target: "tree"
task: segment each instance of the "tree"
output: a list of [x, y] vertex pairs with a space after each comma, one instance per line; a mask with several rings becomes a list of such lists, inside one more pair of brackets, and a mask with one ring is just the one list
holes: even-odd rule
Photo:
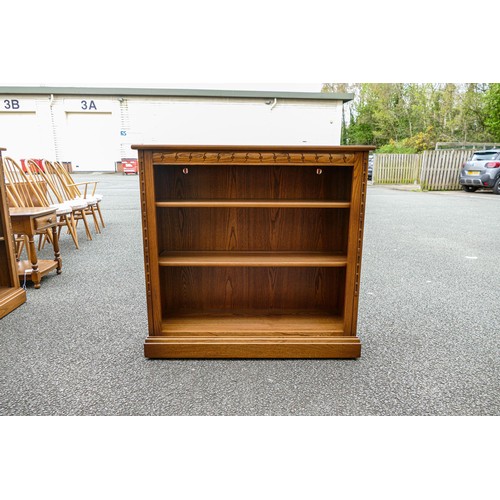
[[494, 141], [500, 141], [500, 83], [493, 83], [490, 84], [485, 96], [485, 117], [484, 121], [487, 129], [491, 134]]
[[485, 126], [485, 96], [487, 89], [487, 84], [469, 83], [464, 85], [465, 88], [462, 94], [462, 99], [460, 104], [458, 121], [459, 129], [458, 135], [463, 142], [473, 141], [484, 142], [490, 140], [490, 136]]
[[[379, 147], [387, 145], [387, 149], [412, 149], [419, 151], [434, 147], [436, 142], [486, 142], [492, 140], [492, 133], [499, 137], [500, 117], [498, 96], [500, 92], [498, 83], [490, 85], [478, 83], [461, 84], [449, 83], [422, 84], [410, 83], [344, 83], [338, 84], [330, 83], [323, 86], [323, 92], [352, 92], [355, 96], [353, 102], [348, 104], [349, 111], [343, 122], [342, 140], [344, 144], [373, 144]], [[489, 117], [484, 113], [488, 102]], [[485, 98], [487, 91], [489, 96]]]

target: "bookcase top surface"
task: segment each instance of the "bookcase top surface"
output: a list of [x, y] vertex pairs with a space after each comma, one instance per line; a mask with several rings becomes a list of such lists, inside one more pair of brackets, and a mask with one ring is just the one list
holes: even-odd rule
[[312, 152], [316, 151], [342, 153], [349, 152], [349, 153], [371, 151], [377, 148], [372, 145], [352, 145], [348, 146], [344, 145], [340, 146], [322, 145], [195, 145], [191, 144], [177, 145], [155, 144], [136, 144], [131, 146], [132, 149], [139, 150], [172, 151], [265, 151], [291, 151]]

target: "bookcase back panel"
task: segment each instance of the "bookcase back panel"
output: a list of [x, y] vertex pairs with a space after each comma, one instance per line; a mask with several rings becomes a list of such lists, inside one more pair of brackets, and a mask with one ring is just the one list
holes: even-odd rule
[[157, 165], [155, 169], [155, 188], [157, 201], [212, 199], [249, 199], [294, 200], [308, 199], [321, 200], [349, 201], [351, 192], [352, 166], [258, 166], [216, 165], [206, 166], [184, 165], [165, 166]]
[[297, 251], [346, 253], [349, 216], [349, 209], [311, 209], [305, 210], [289, 208], [157, 208], [157, 224], [163, 228], [158, 237], [160, 254], [166, 251]]
[[291, 311], [325, 312], [338, 315], [343, 311], [345, 268], [285, 268], [268, 267], [264, 268], [230, 267], [169, 267], [160, 269], [162, 304], [162, 313], [164, 318], [180, 312], [195, 311], [199, 313], [215, 311], [264, 311], [270, 314], [282, 314]]

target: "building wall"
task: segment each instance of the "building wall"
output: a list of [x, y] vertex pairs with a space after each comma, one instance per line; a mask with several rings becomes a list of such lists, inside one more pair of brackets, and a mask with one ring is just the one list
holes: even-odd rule
[[115, 171], [115, 163], [124, 158], [137, 158], [137, 152], [129, 148], [133, 144], [275, 144], [292, 145], [308, 144], [325, 145], [340, 145], [342, 110], [342, 100], [325, 101], [305, 99], [265, 99], [257, 98], [129, 96], [6, 95], [0, 97], [0, 146], [7, 148], [6, 155], [15, 158], [45, 158], [71, 162], [75, 171]]

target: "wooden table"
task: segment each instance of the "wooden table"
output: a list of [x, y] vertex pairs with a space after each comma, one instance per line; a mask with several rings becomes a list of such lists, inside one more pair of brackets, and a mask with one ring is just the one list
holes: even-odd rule
[[1, 155], [5, 149], [0, 146], [0, 318], [5, 316], [26, 301], [26, 291], [20, 287], [18, 276], [12, 236], [11, 225], [7, 203], [7, 197], [5, 187], [3, 165]]
[[[12, 230], [14, 234], [20, 234], [28, 236], [28, 245], [27, 252], [29, 257], [29, 261], [18, 261], [18, 274], [21, 279], [29, 279], [33, 282], [36, 289], [40, 288], [41, 278], [56, 268], [57, 275], [62, 272], [62, 264], [57, 233], [57, 222], [56, 209], [45, 207], [29, 207], [27, 208], [10, 208], [9, 213], [11, 218]], [[38, 260], [34, 238], [37, 233], [51, 228], [54, 253], [54, 260]]]

